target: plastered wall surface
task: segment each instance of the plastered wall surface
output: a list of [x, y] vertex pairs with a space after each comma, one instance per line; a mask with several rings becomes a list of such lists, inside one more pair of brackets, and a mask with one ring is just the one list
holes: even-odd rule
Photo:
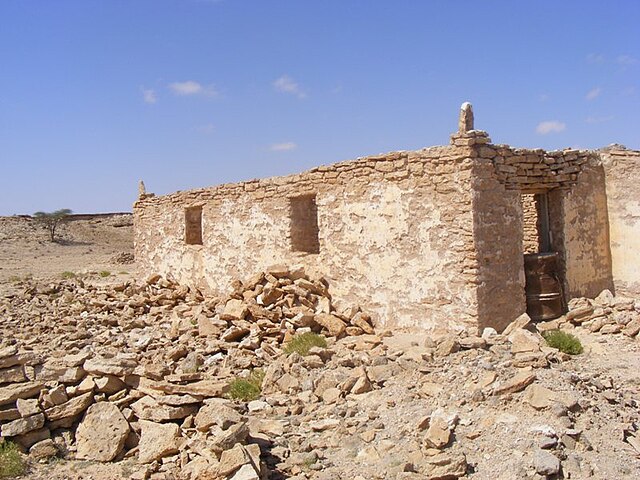
[[601, 151], [602, 164], [604, 168], [607, 198], [613, 279], [617, 294], [635, 296], [640, 295], [640, 151], [636, 151], [617, 148], [612, 148]]
[[[475, 324], [477, 305], [471, 183], [472, 162], [467, 147], [432, 147], [414, 152], [399, 152], [318, 168], [303, 174], [178, 193], [160, 197], [145, 195], [134, 206], [136, 255], [144, 273], [157, 272], [200, 287], [215, 294], [227, 290], [234, 279], [242, 279], [277, 263], [293, 264], [301, 263], [329, 280], [334, 298], [364, 305], [380, 325], [417, 326], [430, 330], [463, 328]], [[320, 250], [317, 255], [291, 251], [289, 196], [316, 193]], [[203, 245], [184, 245], [184, 208], [199, 205], [203, 208]]]
[[604, 289], [613, 289], [607, 206], [607, 199], [604, 180], [604, 171], [597, 157], [593, 156], [584, 167], [576, 185], [564, 194], [563, 208], [564, 253], [567, 293], [570, 298], [582, 296], [594, 298]]

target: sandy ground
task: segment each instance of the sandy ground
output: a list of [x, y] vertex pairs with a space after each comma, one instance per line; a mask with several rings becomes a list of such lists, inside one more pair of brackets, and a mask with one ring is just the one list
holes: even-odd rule
[[109, 281], [135, 274], [135, 264], [122, 262], [115, 256], [125, 254], [133, 255], [133, 223], [131, 214], [111, 214], [90, 216], [71, 216], [69, 220], [60, 226], [55, 243], [51, 242], [45, 229], [35, 220], [29, 217], [0, 217], [0, 283], [16, 281], [26, 277], [43, 278], [58, 278], [75, 275], [100, 281]]

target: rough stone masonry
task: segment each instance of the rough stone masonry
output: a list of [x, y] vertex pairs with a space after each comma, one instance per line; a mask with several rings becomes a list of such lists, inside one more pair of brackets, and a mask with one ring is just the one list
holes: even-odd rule
[[472, 107], [466, 102], [461, 108], [458, 133], [452, 134], [450, 144], [411, 151], [399, 151], [318, 167], [303, 173], [155, 196], [142, 190], [134, 206], [135, 252], [142, 274], [158, 273], [216, 294], [223, 294], [233, 280], [276, 264], [303, 264], [306, 270], [324, 276], [332, 285], [335, 300], [366, 305], [377, 325], [416, 327], [433, 331], [492, 326], [500, 331], [526, 309], [522, 255], [536, 243], [530, 214], [537, 206], [522, 202], [525, 195], [544, 195], [549, 218], [550, 249], [559, 253], [566, 299], [578, 296], [594, 297], [604, 289], [631, 295], [640, 293], [638, 242], [640, 235], [640, 194], [634, 186], [640, 182], [640, 152], [614, 146], [598, 151], [569, 149], [548, 151], [492, 144], [487, 132], [475, 130]]

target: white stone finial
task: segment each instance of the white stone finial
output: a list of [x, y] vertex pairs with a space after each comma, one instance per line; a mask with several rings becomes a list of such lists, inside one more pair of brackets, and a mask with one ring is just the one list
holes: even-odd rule
[[473, 108], [470, 102], [464, 102], [461, 106], [460, 112], [459, 123], [459, 133], [463, 134], [469, 131], [474, 130], [474, 121]]

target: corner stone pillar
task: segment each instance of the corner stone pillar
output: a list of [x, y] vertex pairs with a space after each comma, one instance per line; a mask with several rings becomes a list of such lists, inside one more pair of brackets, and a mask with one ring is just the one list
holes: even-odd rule
[[472, 104], [468, 102], [464, 102], [461, 106], [460, 111], [458, 127], [459, 127], [458, 134], [465, 134], [470, 131], [474, 129], [474, 117]]

